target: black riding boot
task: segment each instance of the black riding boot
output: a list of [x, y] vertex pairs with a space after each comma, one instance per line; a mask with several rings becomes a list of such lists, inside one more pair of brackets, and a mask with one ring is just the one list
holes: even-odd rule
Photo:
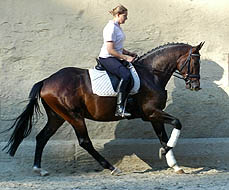
[[123, 80], [122, 78], [119, 84], [117, 89], [118, 93], [117, 98], [117, 105], [116, 109], [115, 116], [128, 117], [132, 116], [131, 115], [131, 114], [125, 111], [125, 105], [126, 99], [128, 95], [128, 93], [124, 92], [120, 92], [120, 88], [123, 82]]

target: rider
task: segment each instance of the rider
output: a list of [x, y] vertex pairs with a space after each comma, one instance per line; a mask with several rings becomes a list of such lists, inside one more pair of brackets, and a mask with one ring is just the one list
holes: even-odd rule
[[120, 78], [120, 82], [117, 89], [118, 94], [117, 97], [117, 105], [116, 109], [115, 116], [128, 117], [132, 115], [125, 111], [124, 105], [129, 92], [127, 89], [128, 84], [131, 80], [131, 76], [130, 72], [128, 68], [126, 68], [125, 63], [132, 62], [137, 55], [128, 51], [123, 48], [123, 43], [125, 39], [125, 35], [120, 25], [126, 23], [128, 11], [123, 5], [119, 5], [109, 12], [113, 15], [113, 20], [110, 20], [104, 28], [103, 31], [103, 36], [104, 42], [99, 55], [99, 59], [101, 63], [106, 70]]

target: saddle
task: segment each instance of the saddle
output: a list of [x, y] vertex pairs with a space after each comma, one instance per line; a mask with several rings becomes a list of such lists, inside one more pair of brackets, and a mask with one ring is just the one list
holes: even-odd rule
[[[121, 79], [115, 75], [114, 75], [105, 69], [97, 57], [96, 59], [97, 65], [95, 67], [96, 70], [102, 71], [106, 71], [111, 81], [111, 83], [115, 92], [117, 92], [117, 88], [119, 83]], [[131, 89], [133, 85], [133, 80], [131, 76], [131, 80], [130, 87]]]
[[[100, 62], [99, 59], [96, 58], [97, 64], [94, 69], [89, 69], [89, 73], [91, 81], [92, 86], [92, 90], [94, 94], [96, 94], [100, 96], [117, 96], [117, 89], [119, 82], [121, 79], [118, 77], [105, 70], [105, 69]], [[130, 84], [130, 94], [136, 94], [138, 91], [140, 87], [140, 80], [136, 71], [132, 64], [130, 62], [130, 72], [132, 76], [132, 81]]]

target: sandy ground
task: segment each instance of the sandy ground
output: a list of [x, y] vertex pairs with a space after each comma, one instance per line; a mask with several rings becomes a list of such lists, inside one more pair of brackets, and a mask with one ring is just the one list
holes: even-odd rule
[[49, 171], [51, 175], [44, 177], [39, 176], [31, 170], [32, 160], [10, 158], [8, 159], [0, 159], [0, 190], [7, 190], [11, 189], [24, 190], [30, 190], [34, 189], [39, 190], [58, 190], [62, 189], [67, 190], [92, 190], [103, 189], [116, 190], [139, 189], [170, 190], [175, 190], [179, 189], [190, 190], [206, 189], [211, 190], [224, 190], [229, 189], [229, 168], [225, 166], [223, 167], [217, 166], [216, 168], [210, 167], [183, 167], [186, 173], [187, 174], [176, 174], [170, 169], [161, 166], [150, 169], [146, 169], [140, 166], [135, 166], [134, 163], [127, 161], [123, 161], [119, 166], [123, 172], [120, 176], [112, 176], [108, 170], [102, 170], [101, 167], [92, 162], [92, 168], [90, 168], [90, 163], [86, 166], [79, 166], [76, 161], [51, 160], [47, 160], [43, 163], [43, 167]]

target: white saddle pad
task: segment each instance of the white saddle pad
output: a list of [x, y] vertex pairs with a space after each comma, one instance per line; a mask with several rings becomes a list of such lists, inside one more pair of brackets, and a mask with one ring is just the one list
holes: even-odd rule
[[[108, 75], [106, 71], [101, 71], [94, 69], [89, 69], [89, 73], [91, 81], [93, 94], [97, 94], [99, 96], [117, 96], [117, 92], [114, 91], [112, 84]], [[138, 91], [140, 87], [140, 80], [138, 75], [135, 69], [131, 63], [131, 66], [130, 71], [134, 80], [134, 85], [130, 92], [130, 94], [136, 94]]]

